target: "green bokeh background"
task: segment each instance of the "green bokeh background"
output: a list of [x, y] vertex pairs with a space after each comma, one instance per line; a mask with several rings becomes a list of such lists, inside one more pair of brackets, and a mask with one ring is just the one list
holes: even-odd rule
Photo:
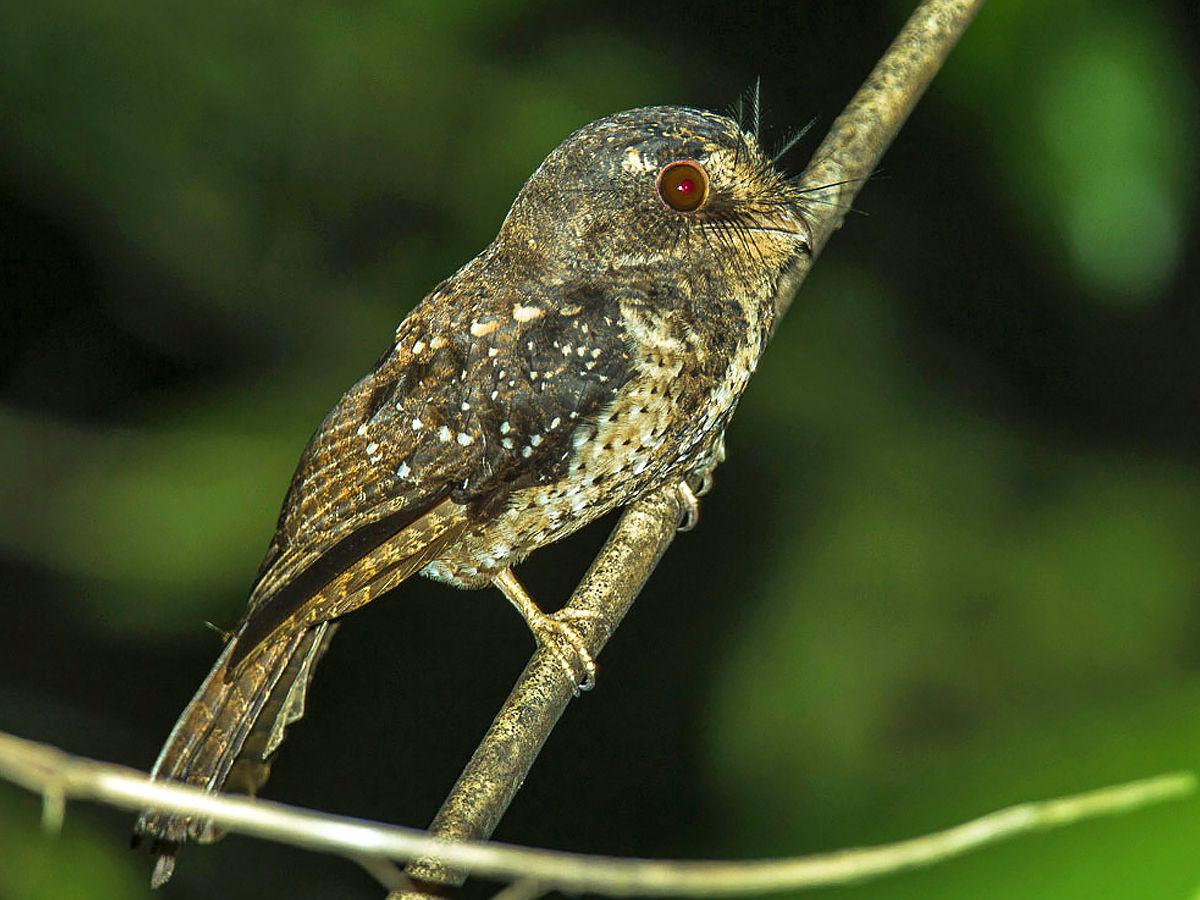
[[[680, 537], [602, 660], [599, 690], [572, 705], [498, 834], [505, 840], [586, 851], [651, 856], [766, 856], [901, 839], [1013, 803], [1200, 764], [1200, 278], [1196, 150], [1200, 127], [1200, 15], [1195, 4], [993, 0], [950, 60], [799, 296], [741, 406], [700, 530]], [[371, 364], [408, 308], [489, 241], [523, 179], [570, 130], [613, 110], [666, 101], [722, 109], [760, 75], [769, 137], [818, 116], [817, 133], [834, 118], [902, 21], [908, 2], [656, 3], [628, 10], [532, 2], [166, 4], [144, 0], [43, 0], [0, 4], [0, 591], [0, 728], [94, 756], [145, 768], [220, 644], [203, 622], [234, 623], [300, 448], [329, 405]], [[322, 665], [305, 722], [293, 729], [267, 792], [272, 798], [390, 821], [425, 825], [530, 651], [528, 631], [499, 597], [418, 582], [349, 619]], [[843, 898], [1193, 898], [1200, 895], [1200, 800], [1018, 840], [931, 870], [817, 895]], [[0, 784], [0, 899], [144, 897], [149, 863], [125, 849], [129, 815], [73, 804], [60, 837], [39, 833], [37, 800]], [[380, 897], [381, 891], [352, 864], [239, 838], [186, 852], [165, 897]], [[547, 606], [569, 592], [608, 523], [534, 557], [521, 572]]]

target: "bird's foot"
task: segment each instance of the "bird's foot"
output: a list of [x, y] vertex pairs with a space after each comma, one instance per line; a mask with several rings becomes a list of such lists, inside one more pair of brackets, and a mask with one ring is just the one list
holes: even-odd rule
[[574, 684], [574, 694], [590, 690], [595, 686], [597, 666], [581, 635], [571, 623], [572, 620], [595, 619], [600, 615], [594, 611], [566, 608], [551, 614], [542, 613], [539, 609], [536, 615], [528, 616], [526, 620], [539, 645], [553, 654]]
[[682, 511], [682, 515], [677, 529], [680, 533], [692, 530], [696, 527], [699, 521], [700, 511], [699, 497], [697, 491], [694, 491], [687, 481], [682, 481], [677, 484], [676, 489]]
[[693, 530], [699, 524], [700, 512], [699, 499], [709, 493], [714, 483], [714, 469], [726, 458], [723, 433], [716, 441], [707, 457], [690, 475], [678, 483], [676, 489], [682, 509], [681, 521], [677, 530], [681, 532]]
[[573, 683], [573, 691], [577, 697], [581, 691], [591, 690], [595, 686], [597, 668], [594, 658], [572, 621], [598, 618], [599, 614], [593, 611], [568, 608], [549, 614], [542, 611], [533, 600], [510, 569], [504, 569], [493, 578], [493, 583], [521, 613], [539, 646], [545, 648], [554, 655]]

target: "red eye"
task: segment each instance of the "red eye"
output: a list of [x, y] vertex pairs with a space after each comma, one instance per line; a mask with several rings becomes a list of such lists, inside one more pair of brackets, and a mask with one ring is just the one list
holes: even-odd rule
[[702, 166], [694, 161], [679, 161], [665, 166], [658, 175], [656, 185], [657, 192], [661, 200], [670, 208], [679, 212], [691, 212], [701, 207], [707, 198], [708, 188], [708, 177]]

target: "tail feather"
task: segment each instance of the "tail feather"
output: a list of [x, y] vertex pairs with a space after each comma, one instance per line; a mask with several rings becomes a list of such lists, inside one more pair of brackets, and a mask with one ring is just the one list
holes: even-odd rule
[[[466, 507], [446, 498], [413, 519], [408, 513], [387, 516], [338, 539], [322, 554], [309, 546], [278, 557], [256, 585], [247, 614], [171, 732], [151, 774], [154, 779], [177, 781], [207, 790], [255, 794], [267, 778], [272, 757], [283, 738], [285, 728], [303, 714], [305, 694], [316, 664], [337, 625], [332, 621], [390, 590], [425, 566], [470, 525]], [[156, 887], [170, 878], [179, 846], [186, 841], [209, 842], [221, 836], [211, 820], [150, 809], [143, 811], [135, 824], [134, 843], [149, 837], [152, 852], [159, 856], [151, 882]]]
[[[306, 690], [316, 663], [326, 647], [337, 624], [324, 621], [309, 628], [279, 635], [268, 641], [227, 682], [227, 675], [237, 640], [230, 641], [177, 722], [152, 769], [153, 779], [177, 781], [208, 790], [255, 794], [269, 776], [271, 759], [282, 740], [287, 726], [302, 716]], [[184, 841], [211, 842], [221, 836], [210, 820], [149, 809], [142, 812], [134, 828], [134, 839], [151, 838], [151, 851], [159, 855], [151, 882], [158, 887], [172, 876], [177, 849]]]

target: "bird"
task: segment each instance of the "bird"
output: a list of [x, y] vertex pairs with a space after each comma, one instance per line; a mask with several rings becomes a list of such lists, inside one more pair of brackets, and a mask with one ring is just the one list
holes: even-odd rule
[[[548, 615], [531, 599], [512, 570], [531, 553], [658, 488], [674, 488], [694, 514], [697, 493], [723, 455], [725, 430], [774, 327], [777, 299], [798, 260], [810, 252], [810, 219], [801, 190], [759, 143], [758, 133], [727, 116], [680, 106], [656, 106], [610, 114], [575, 131], [545, 158], [519, 191], [492, 244], [426, 295], [399, 324], [387, 349], [369, 373], [350, 388], [322, 421], [301, 455], [242, 618], [227, 636], [218, 659], [173, 728], [152, 770], [152, 779], [252, 795], [262, 787], [287, 726], [302, 715], [312, 673], [342, 617], [418, 574], [461, 588], [497, 587], [524, 616], [538, 643], [551, 647], [582, 688], [594, 682], [595, 667], [566, 610]], [[138, 817], [133, 841], [150, 840], [156, 888], [171, 878], [183, 842], [210, 842], [221, 835], [210, 820], [148, 808]]]

